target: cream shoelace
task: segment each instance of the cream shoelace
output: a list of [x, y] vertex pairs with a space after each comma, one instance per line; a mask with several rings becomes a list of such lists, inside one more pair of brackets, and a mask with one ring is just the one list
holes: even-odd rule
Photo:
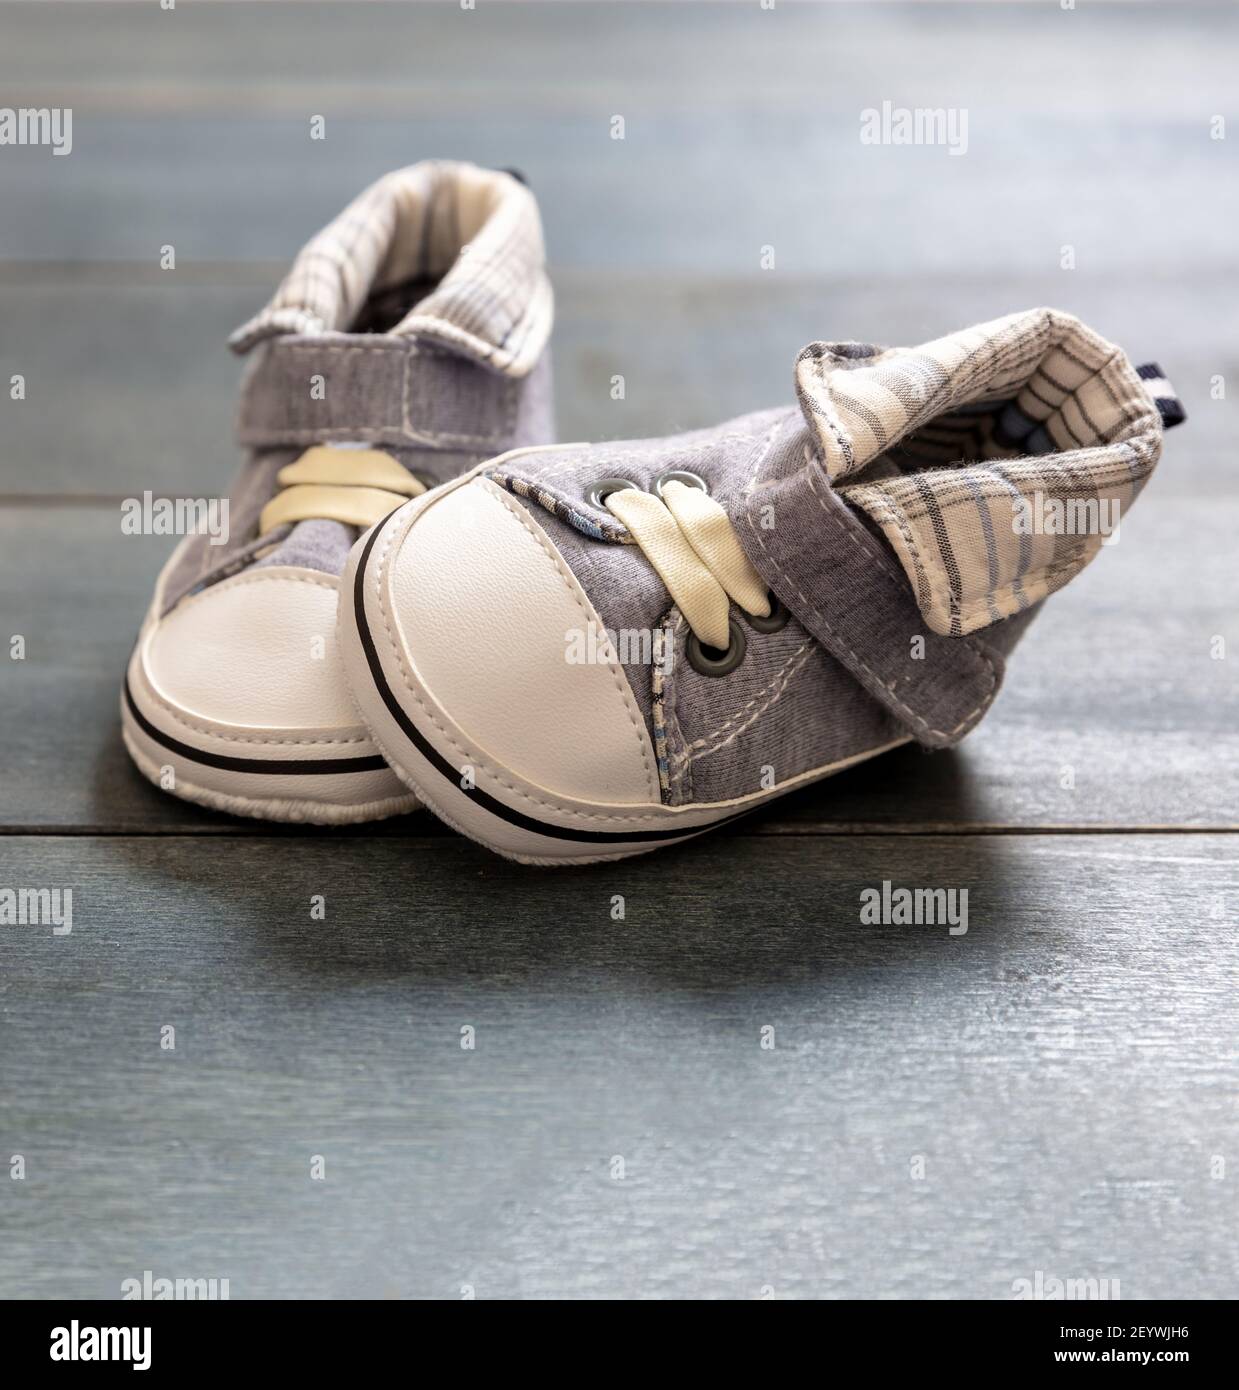
[[367, 529], [409, 499], [427, 491], [427, 485], [410, 475], [392, 455], [378, 449], [314, 446], [279, 471], [276, 479], [281, 489], [265, 506], [259, 520], [259, 535], [265, 535], [281, 525], [312, 519], [332, 520]]
[[695, 635], [703, 645], [723, 651], [730, 647], [729, 600], [734, 600], [745, 612], [758, 617], [770, 616], [771, 606], [766, 586], [746, 557], [724, 509], [701, 490], [672, 479], [662, 484], [662, 497], [634, 488], [609, 493], [603, 505], [625, 525], [662, 580]]

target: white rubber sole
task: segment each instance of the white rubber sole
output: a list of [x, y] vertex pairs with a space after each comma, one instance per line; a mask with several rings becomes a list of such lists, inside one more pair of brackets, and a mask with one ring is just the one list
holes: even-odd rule
[[139, 664], [132, 660], [121, 697], [122, 734], [126, 748], [139, 771], [156, 786], [186, 801], [226, 813], [278, 822], [341, 825], [372, 821], [416, 810], [419, 804], [377, 752], [350, 758], [295, 757], [277, 756], [236, 756], [187, 743], [185, 729], [172, 729], [159, 706], [144, 690]]
[[470, 479], [465, 477], [400, 509], [363, 536], [354, 547], [341, 580], [338, 645], [353, 698], [378, 748], [405, 784], [446, 824], [503, 856], [524, 863], [548, 865], [615, 861], [688, 839], [741, 816], [797, 788], [833, 774], [909, 741], [904, 738], [806, 773], [770, 789], [724, 802], [673, 808], [656, 803], [628, 806], [596, 804], [565, 798], [527, 781], [474, 745], [420, 679], [413, 663], [399, 642], [399, 624], [393, 619], [388, 582], [388, 558], [401, 544], [422, 510]]

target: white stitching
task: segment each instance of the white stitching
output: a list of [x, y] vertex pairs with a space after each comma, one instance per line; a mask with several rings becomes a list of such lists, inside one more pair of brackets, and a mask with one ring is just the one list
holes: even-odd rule
[[[270, 355], [254, 364], [253, 380], [247, 377], [241, 405], [238, 438], [244, 444], [259, 444], [271, 441], [302, 440], [330, 437], [373, 440], [392, 438], [408, 443], [490, 446], [511, 436], [517, 409], [517, 386], [510, 380], [504, 380], [500, 387], [508, 397], [503, 429], [487, 434], [462, 434], [413, 429], [410, 416], [409, 388], [412, 359], [422, 357], [452, 362], [453, 354], [419, 347], [416, 342], [392, 342], [376, 337], [375, 342], [357, 346], [310, 343], [285, 343], [272, 348]], [[269, 423], [245, 424], [249, 393], [257, 389], [257, 380], [263, 369], [279, 372], [281, 358], [307, 355], [317, 360], [335, 358], [344, 359], [376, 351], [399, 352], [405, 357], [401, 390], [401, 420], [380, 426], [330, 426], [293, 429]]]
[[[717, 727], [689, 744], [685, 753], [676, 755], [681, 758], [692, 759], [707, 755], [732, 742], [735, 737], [775, 704], [782, 697], [791, 681], [805, 665], [818, 643], [811, 635], [788, 658], [766, 687]], [[754, 713], [727, 738], [709, 748], [705, 746], [746, 714], [751, 709]]]
[[[142, 693], [179, 727], [223, 743], [263, 747], [323, 747], [371, 745], [371, 739], [363, 732], [357, 736], [325, 738], [258, 738], [223, 733], [188, 718], [157, 689], [147, 673], [144, 659], [140, 655], [138, 664], [143, 676]], [[308, 574], [296, 575], [256, 571], [243, 574], [194, 596], [177, 606], [172, 613], [189, 608], [224, 590], [262, 583], [308, 584], [316, 587], [329, 588], [338, 593], [338, 582], [328, 576]]]

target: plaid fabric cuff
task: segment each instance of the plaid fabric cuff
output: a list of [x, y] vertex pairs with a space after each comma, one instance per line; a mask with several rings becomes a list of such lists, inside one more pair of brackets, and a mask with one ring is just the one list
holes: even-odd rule
[[263, 340], [287, 334], [308, 335], [350, 331], [366, 303], [396, 287], [420, 281], [438, 282], [390, 332], [397, 336], [425, 338], [514, 378], [527, 375], [539, 358], [550, 335], [553, 311], [540, 218], [533, 194], [512, 176], [467, 164], [435, 161], [417, 164], [389, 174], [369, 188], [305, 246], [269, 304], [230, 338], [232, 349], [243, 354]]
[[[881, 529], [907, 574], [923, 618], [934, 633], [963, 636], [1023, 610], [1062, 587], [1093, 558], [1142, 488], [1160, 456], [1164, 415], [1183, 414], [1164, 378], [1144, 380], [1122, 352], [1068, 314], [1039, 308], [986, 323], [914, 348], [885, 350], [854, 344], [810, 344], [796, 363], [796, 390], [832, 483], [848, 502], [864, 510]], [[1162, 406], [1149, 388], [1163, 389]]]

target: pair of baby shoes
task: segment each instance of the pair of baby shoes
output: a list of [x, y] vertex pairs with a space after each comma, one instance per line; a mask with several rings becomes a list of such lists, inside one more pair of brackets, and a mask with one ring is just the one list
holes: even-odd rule
[[547, 350], [552, 311], [536, 202], [516, 178], [463, 165], [421, 164], [382, 179], [303, 250], [270, 306], [233, 338], [238, 350], [261, 349], [244, 386], [239, 433], [253, 453], [231, 497], [235, 531], [223, 548], [189, 536], [167, 565], [130, 664], [122, 705], [126, 743], [142, 771], [181, 796], [236, 813], [329, 823], [367, 820], [425, 804], [449, 824], [508, 857], [539, 864], [617, 859], [696, 835], [796, 788], [911, 740], [930, 748], [956, 744], [990, 709], [1014, 646], [1045, 598], [1075, 576], [1111, 537], [1158, 461], [1164, 427], [1184, 418], [1168, 382], [1062, 311], [1036, 308], [908, 349], [816, 342], [795, 360], [796, 404], [668, 438], [607, 444], [553, 445]]

